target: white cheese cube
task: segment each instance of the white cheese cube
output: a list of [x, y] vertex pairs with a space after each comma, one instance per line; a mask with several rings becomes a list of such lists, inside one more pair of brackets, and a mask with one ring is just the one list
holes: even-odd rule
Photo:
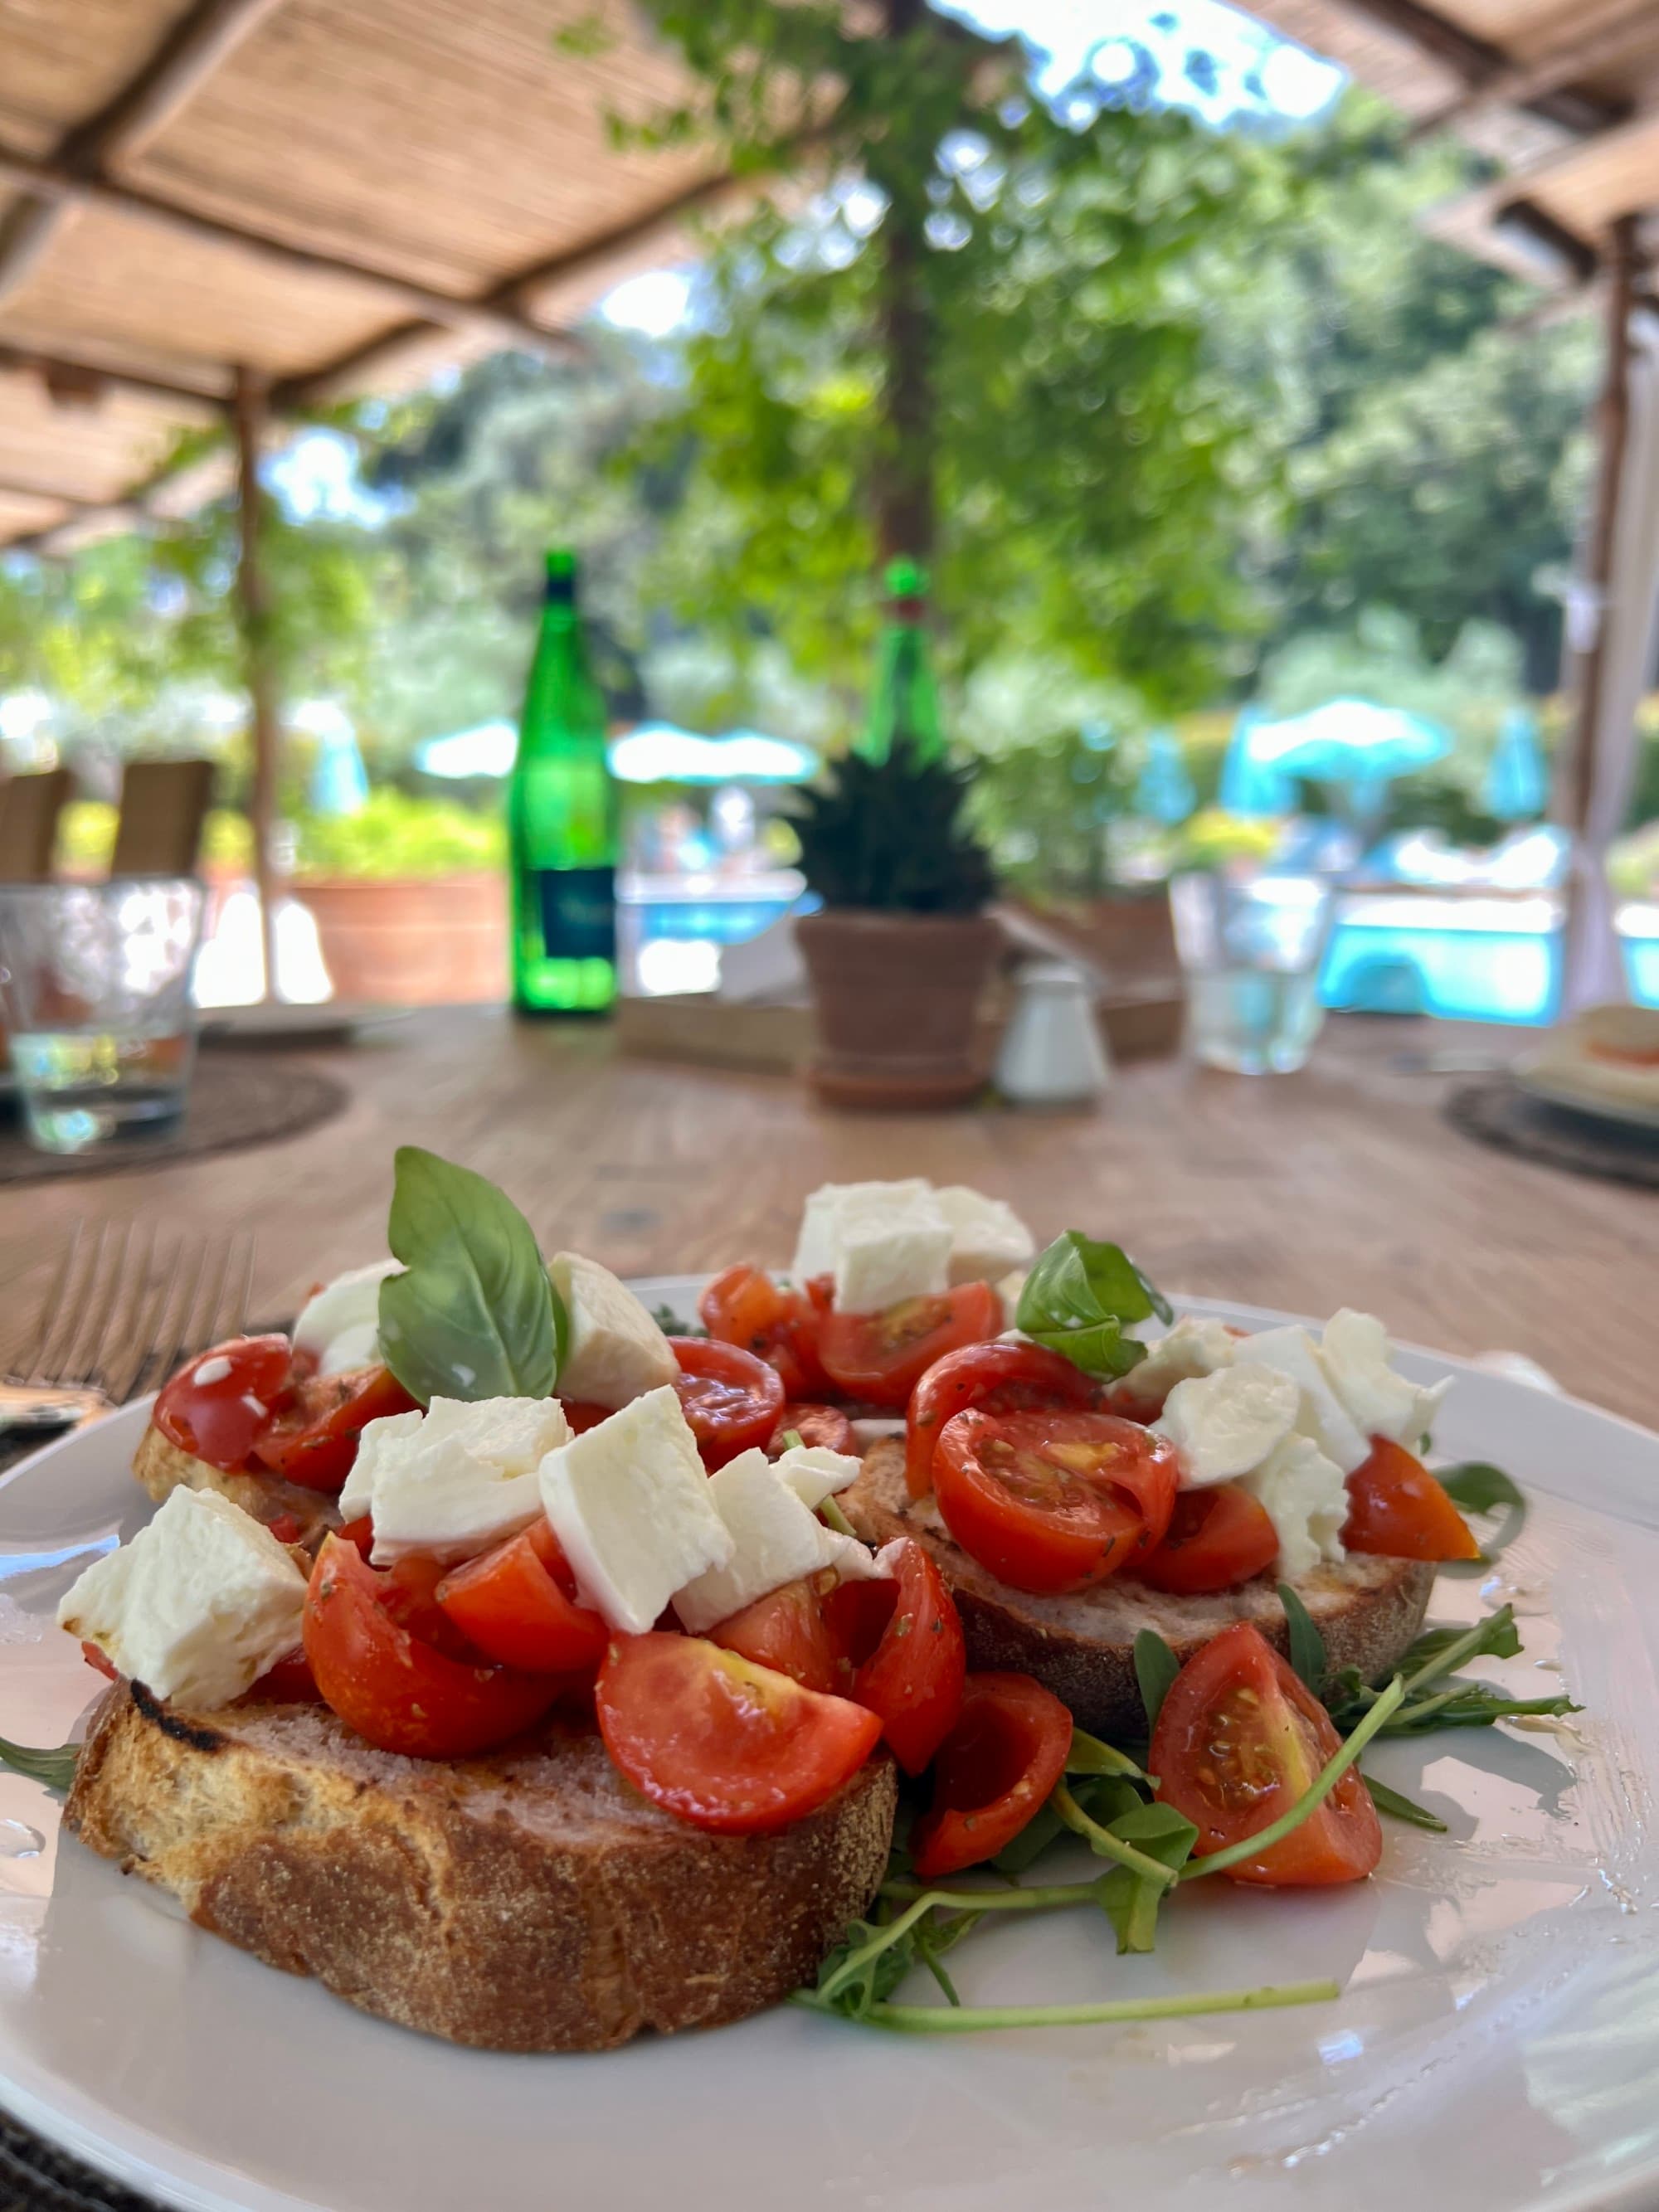
[[1235, 1363], [1259, 1363], [1291, 1375], [1303, 1393], [1303, 1405], [1297, 1427], [1313, 1439], [1345, 1475], [1356, 1470], [1370, 1455], [1370, 1443], [1332, 1388], [1314, 1342], [1305, 1328], [1288, 1324], [1236, 1340], [1233, 1355]]
[[827, 1184], [813, 1191], [805, 1200], [792, 1273], [799, 1282], [835, 1272], [838, 1255], [842, 1217], [856, 1212], [880, 1215], [904, 1210], [930, 1198], [930, 1186], [923, 1177], [891, 1182], [870, 1182], [844, 1185]]
[[775, 1474], [814, 1514], [827, 1498], [849, 1488], [861, 1473], [862, 1459], [857, 1455], [839, 1453], [824, 1447], [799, 1446], [786, 1449], [774, 1463]]
[[569, 1425], [557, 1399], [505, 1398], [472, 1402], [435, 1398], [418, 1428], [376, 1442], [369, 1506], [374, 1525], [373, 1562], [383, 1566], [415, 1553], [428, 1553], [448, 1564], [476, 1555], [511, 1537], [537, 1519], [542, 1508], [538, 1469], [544, 1455], [569, 1439]]
[[1211, 1319], [1182, 1315], [1164, 1334], [1151, 1344], [1146, 1355], [1116, 1388], [1131, 1401], [1158, 1400], [1181, 1381], [1207, 1375], [1231, 1364], [1237, 1341], [1221, 1322]]
[[1248, 1364], [1218, 1368], [1208, 1376], [1185, 1379], [1175, 1384], [1154, 1426], [1172, 1443], [1180, 1460], [1182, 1488], [1202, 1487], [1232, 1481], [1255, 1470], [1297, 1426], [1303, 1395], [1294, 1378], [1277, 1370]]
[[369, 1513], [372, 1510], [374, 1486], [383, 1455], [397, 1440], [418, 1434], [422, 1425], [423, 1414], [417, 1409], [369, 1421], [361, 1431], [353, 1463], [337, 1502], [343, 1522], [352, 1522]]
[[552, 1451], [542, 1462], [539, 1477], [543, 1508], [573, 1570], [581, 1601], [599, 1611], [611, 1628], [633, 1634], [649, 1631], [676, 1592], [704, 1571], [729, 1563], [735, 1544], [710, 1496], [712, 1486], [673, 1389], [663, 1386], [635, 1399], [608, 1419]]
[[966, 1186], [945, 1186], [933, 1190], [933, 1201], [951, 1230], [950, 1281], [954, 1285], [979, 1279], [996, 1283], [1012, 1270], [1027, 1268], [1036, 1255], [1035, 1241], [1030, 1232], [1006, 1202], [988, 1198]]
[[1243, 1480], [1243, 1486], [1256, 1496], [1272, 1519], [1280, 1543], [1276, 1578], [1294, 1582], [1310, 1572], [1322, 1560], [1335, 1563], [1346, 1557], [1340, 1534], [1348, 1516], [1349, 1500], [1342, 1471], [1310, 1437], [1294, 1431], [1273, 1450], [1261, 1466]]
[[855, 1313], [879, 1311], [908, 1299], [942, 1293], [949, 1284], [951, 1230], [928, 1205], [919, 1205], [912, 1210], [878, 1216], [854, 1215], [843, 1222], [834, 1271], [834, 1303], [839, 1310]]
[[785, 1584], [832, 1565], [852, 1576], [872, 1574], [874, 1562], [866, 1547], [824, 1527], [762, 1450], [753, 1449], [735, 1457], [708, 1480], [713, 1502], [732, 1540], [728, 1560], [690, 1581], [674, 1594], [675, 1610], [688, 1632], [697, 1635]]
[[561, 1252], [550, 1263], [549, 1273], [568, 1316], [568, 1340], [556, 1383], [562, 1396], [618, 1409], [641, 1395], [672, 1382], [678, 1367], [666, 1338], [641, 1302], [609, 1270], [576, 1253]]
[[268, 1668], [299, 1646], [307, 1579], [270, 1530], [217, 1492], [179, 1487], [170, 1492], [150, 1522], [128, 1543], [89, 1566], [61, 1600], [58, 1620], [72, 1636], [96, 1645], [124, 1676], [144, 1683], [154, 1694], [195, 1711], [210, 1711], [244, 1694]]
[[1322, 1330], [1320, 1350], [1322, 1365], [1332, 1389], [1359, 1430], [1368, 1437], [1384, 1436], [1417, 1452], [1451, 1382], [1449, 1378], [1432, 1387], [1417, 1386], [1389, 1366], [1390, 1345], [1382, 1322], [1374, 1316], [1344, 1308], [1333, 1316]]
[[317, 1358], [320, 1374], [330, 1375], [378, 1361], [378, 1310], [380, 1285], [388, 1276], [401, 1272], [400, 1263], [390, 1257], [341, 1274], [312, 1295], [300, 1314], [294, 1333], [295, 1347]]

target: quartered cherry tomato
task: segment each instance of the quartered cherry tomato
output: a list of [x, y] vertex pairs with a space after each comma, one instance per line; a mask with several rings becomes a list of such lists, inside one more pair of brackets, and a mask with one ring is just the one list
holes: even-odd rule
[[373, 1544], [373, 1523], [371, 1516], [365, 1515], [342, 1526], [337, 1533], [343, 1540], [354, 1546], [366, 1560], [371, 1558]]
[[98, 1645], [88, 1640], [82, 1640], [81, 1647], [84, 1662], [110, 1681], [119, 1680], [118, 1669], [106, 1656]]
[[787, 1398], [810, 1398], [823, 1392], [828, 1383], [816, 1350], [822, 1315], [808, 1291], [778, 1283], [762, 1269], [738, 1265], [726, 1270], [708, 1284], [698, 1301], [698, 1315], [712, 1339], [748, 1351], [778, 1370]]
[[381, 1601], [385, 1582], [354, 1547], [330, 1535], [322, 1547], [308, 1588], [304, 1620], [304, 1650], [323, 1698], [342, 1720], [380, 1749], [415, 1757], [445, 1759], [471, 1756], [512, 1739], [540, 1718], [559, 1694], [556, 1678], [452, 1659], [401, 1623]]
[[923, 1497], [932, 1489], [934, 1448], [943, 1424], [960, 1412], [974, 1408], [999, 1413], [1056, 1407], [1087, 1408], [1099, 1403], [1100, 1385], [1061, 1354], [1036, 1344], [993, 1342], [966, 1346], [936, 1360], [917, 1381], [907, 1410], [906, 1482], [911, 1497]]
[[915, 1541], [903, 1539], [892, 1551], [893, 1578], [869, 1587], [894, 1591], [893, 1607], [873, 1650], [858, 1667], [851, 1695], [880, 1717], [884, 1736], [904, 1771], [915, 1776], [928, 1765], [960, 1713], [966, 1672], [964, 1636], [957, 1607], [933, 1560]]
[[[1147, 1765], [1158, 1778], [1158, 1796], [1198, 1826], [1194, 1856], [1204, 1856], [1257, 1834], [1287, 1812], [1341, 1746], [1329, 1715], [1252, 1625], [1239, 1622], [1214, 1638], [1188, 1661], [1168, 1691], [1152, 1740]], [[1362, 1778], [1352, 1768], [1306, 1821], [1259, 1856], [1224, 1870], [1235, 1881], [1272, 1887], [1330, 1886], [1361, 1879], [1375, 1869], [1382, 1851], [1380, 1820]]]
[[779, 1458], [795, 1438], [804, 1447], [825, 1449], [850, 1455], [855, 1449], [851, 1421], [840, 1409], [824, 1404], [789, 1402], [784, 1407], [767, 1446], [769, 1457]]
[[934, 1487], [940, 1513], [954, 1540], [999, 1579], [1018, 1589], [1058, 1594], [1090, 1587], [1139, 1559], [1162, 1540], [1174, 1508], [1179, 1473], [1175, 1450], [1162, 1436], [1109, 1413], [1084, 1411], [997, 1414], [969, 1410], [945, 1423], [935, 1450]]
[[1180, 1492], [1164, 1540], [1133, 1565], [1133, 1573], [1153, 1589], [1177, 1595], [1203, 1595], [1232, 1588], [1266, 1571], [1279, 1555], [1278, 1535], [1270, 1516], [1256, 1498], [1234, 1483]]
[[288, 1338], [274, 1334], [234, 1340], [209, 1349], [180, 1370], [162, 1389], [153, 1412], [155, 1425], [174, 1447], [224, 1471], [240, 1471], [246, 1466], [257, 1441], [287, 1401], [291, 1386], [292, 1353]]
[[1001, 1303], [994, 1287], [983, 1282], [971, 1282], [938, 1295], [909, 1299], [876, 1313], [828, 1312], [823, 1319], [817, 1352], [826, 1371], [842, 1393], [856, 1400], [897, 1409], [905, 1408], [914, 1388], [927, 1370], [950, 1351], [995, 1338], [1003, 1326]]
[[1063, 1774], [1073, 1737], [1072, 1717], [1060, 1699], [1026, 1674], [983, 1672], [968, 1676], [958, 1719], [938, 1750], [930, 1807], [913, 1827], [909, 1844], [915, 1872], [924, 1880], [934, 1880], [994, 1856], [1021, 1832], [1042, 1805]]
[[698, 1339], [669, 1338], [680, 1371], [674, 1382], [684, 1416], [695, 1436], [705, 1466], [712, 1473], [745, 1449], [768, 1444], [784, 1401], [783, 1384], [776, 1370], [751, 1353], [726, 1344]]
[[825, 1694], [850, 1694], [853, 1668], [826, 1614], [819, 1581], [834, 1583], [833, 1570], [823, 1576], [794, 1580], [769, 1593], [706, 1632], [708, 1640], [761, 1666], [776, 1670], [808, 1689]]
[[728, 1834], [769, 1833], [797, 1821], [827, 1801], [863, 1764], [880, 1738], [878, 1717], [851, 1701], [816, 1692], [705, 1639], [655, 1632], [612, 1639], [598, 1678], [596, 1701], [599, 1728], [614, 1764], [647, 1797], [698, 1826]]
[[599, 1425], [611, 1417], [612, 1409], [591, 1401], [562, 1399], [560, 1402], [573, 1435], [579, 1435]]
[[1423, 1462], [1402, 1445], [1378, 1436], [1373, 1439], [1370, 1456], [1347, 1480], [1351, 1510], [1341, 1539], [1347, 1550], [1428, 1561], [1468, 1560], [1480, 1558], [1480, 1545], [1443, 1487]]
[[558, 1674], [593, 1673], [604, 1656], [608, 1632], [599, 1614], [575, 1602], [574, 1582], [556, 1538], [544, 1520], [493, 1549], [450, 1571], [436, 1586], [435, 1600], [451, 1621], [480, 1652], [498, 1662], [527, 1670]]
[[302, 1646], [276, 1662], [252, 1686], [246, 1694], [248, 1702], [278, 1704], [322, 1703], [322, 1696]]
[[331, 1495], [343, 1486], [354, 1462], [362, 1430], [372, 1420], [418, 1409], [417, 1403], [384, 1366], [378, 1364], [330, 1376], [308, 1377], [299, 1384], [288, 1407], [257, 1438], [252, 1447], [255, 1458], [292, 1484]]

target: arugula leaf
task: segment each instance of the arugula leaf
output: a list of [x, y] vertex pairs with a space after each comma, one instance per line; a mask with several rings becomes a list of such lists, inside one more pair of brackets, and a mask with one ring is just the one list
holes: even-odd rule
[[1124, 1753], [1074, 1725], [1064, 1771], [1073, 1776], [1111, 1776], [1144, 1781], [1143, 1770]]
[[1362, 1773], [1362, 1778], [1378, 1813], [1435, 1833], [1447, 1833], [1447, 1824], [1420, 1804], [1368, 1773]]
[[[1155, 1946], [1158, 1912], [1167, 1891], [1165, 1886], [1155, 1884], [1121, 1865], [1112, 1868], [1101, 1887], [1101, 1903], [1116, 1932], [1119, 1954], [1150, 1953]], [[1185, 1865], [1198, 1838], [1198, 1828], [1172, 1807], [1157, 1802], [1139, 1804], [1110, 1822], [1111, 1833], [1175, 1873]]]
[[1014, 1320], [1023, 1334], [1060, 1353], [1087, 1373], [1115, 1378], [1126, 1374], [1146, 1356], [1146, 1346], [1123, 1334], [1124, 1326], [1157, 1315], [1168, 1322], [1173, 1310], [1121, 1248], [1069, 1230], [1041, 1254], [1023, 1285]]
[[[1415, 1642], [1401, 1663], [1406, 1697], [1379, 1732], [1390, 1735], [1414, 1735], [1438, 1729], [1488, 1726], [1502, 1719], [1533, 1717], [1564, 1717], [1581, 1709], [1566, 1695], [1516, 1700], [1490, 1684], [1457, 1679], [1455, 1669], [1479, 1657], [1513, 1658], [1522, 1649], [1511, 1605], [1505, 1605], [1469, 1630], [1443, 1629], [1427, 1632]], [[1347, 1668], [1327, 1686], [1326, 1701], [1339, 1732], [1345, 1734], [1361, 1722], [1376, 1704], [1379, 1694], [1364, 1684], [1356, 1669]]]
[[1528, 1502], [1521, 1488], [1505, 1471], [1488, 1462], [1464, 1462], [1435, 1473], [1443, 1489], [1460, 1510], [1485, 1515], [1503, 1511], [1504, 1518], [1494, 1535], [1484, 1543], [1480, 1561], [1467, 1563], [1474, 1567], [1489, 1565], [1519, 1536], [1527, 1516]]
[[1143, 1629], [1137, 1634], [1133, 1647], [1133, 1663], [1142, 1700], [1147, 1714], [1149, 1730], [1155, 1729], [1165, 1696], [1180, 1672], [1180, 1664], [1170, 1645], [1152, 1629]]
[[52, 1749], [36, 1749], [21, 1746], [0, 1737], [0, 1764], [55, 1790], [67, 1790], [72, 1783], [81, 1746], [72, 1743]]
[[872, 2008], [889, 1996], [904, 1978], [915, 1960], [916, 1945], [915, 1929], [921, 1915], [913, 1911], [884, 1925], [857, 1920], [850, 1923], [842, 1942], [823, 1960], [814, 1989], [823, 2004], [855, 2020], [867, 2018]]
[[[1143, 1801], [1133, 1778], [1124, 1775], [1104, 1772], [1085, 1772], [1071, 1776], [1068, 1784], [1073, 1801], [1092, 1820], [1105, 1826]], [[1012, 1879], [1022, 1875], [1066, 1829], [1051, 1796], [991, 1863], [995, 1871]]]
[[379, 1333], [383, 1355], [396, 1379], [423, 1406], [438, 1395], [477, 1401], [499, 1396], [547, 1397], [552, 1395], [568, 1334], [568, 1316], [546, 1272], [530, 1225], [505, 1194], [483, 1177], [416, 1146], [398, 1148], [387, 1242], [405, 1271], [382, 1282], [379, 1302]]
[[689, 1322], [678, 1315], [665, 1302], [651, 1309], [652, 1318], [665, 1334], [672, 1336], [706, 1338], [707, 1331], [699, 1322]]
[[1289, 1632], [1290, 1665], [1315, 1698], [1322, 1697], [1328, 1667], [1328, 1656], [1323, 1639], [1296, 1590], [1285, 1583], [1278, 1585], [1278, 1594], [1285, 1613]]

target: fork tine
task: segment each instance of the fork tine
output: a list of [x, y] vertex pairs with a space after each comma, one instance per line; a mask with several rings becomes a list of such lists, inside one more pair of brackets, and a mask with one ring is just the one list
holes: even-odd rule
[[235, 1235], [236, 1255], [233, 1263], [234, 1296], [225, 1316], [226, 1334], [233, 1335], [247, 1333], [257, 1250], [257, 1234], [252, 1230], [243, 1229]]
[[206, 1245], [199, 1239], [189, 1244], [182, 1233], [173, 1250], [170, 1285], [171, 1297], [161, 1327], [158, 1327], [150, 1370], [158, 1384], [166, 1382], [178, 1364], [190, 1334], [190, 1326], [206, 1261]]
[[80, 1273], [86, 1237], [86, 1222], [79, 1218], [74, 1224], [58, 1269], [44, 1302], [33, 1349], [20, 1361], [20, 1377], [32, 1382], [46, 1382], [58, 1379], [58, 1370], [51, 1355], [61, 1349], [59, 1340], [67, 1322], [71, 1334], [79, 1302], [70, 1295], [71, 1286]]
[[[130, 1218], [109, 1237], [100, 1235], [98, 1254], [99, 1269], [90, 1291], [86, 1320], [76, 1350], [76, 1360], [65, 1378], [91, 1383], [96, 1382], [109, 1333], [124, 1292], [133, 1238], [133, 1224]], [[112, 1245], [113, 1258], [106, 1256]]]
[[143, 1364], [153, 1328], [155, 1304], [151, 1284], [158, 1234], [155, 1223], [149, 1223], [137, 1236], [124, 1282], [124, 1294], [113, 1340], [106, 1343], [96, 1378], [106, 1394], [116, 1404], [125, 1403], [133, 1393], [137, 1376]]

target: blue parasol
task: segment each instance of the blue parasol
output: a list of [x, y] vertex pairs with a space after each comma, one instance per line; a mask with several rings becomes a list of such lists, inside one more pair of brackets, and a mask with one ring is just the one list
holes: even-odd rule
[[1547, 798], [1547, 775], [1533, 714], [1528, 708], [1516, 707], [1506, 711], [1481, 792], [1481, 804], [1487, 813], [1504, 822], [1535, 820], [1543, 813]]
[[1281, 770], [1261, 763], [1254, 757], [1252, 747], [1256, 732], [1265, 726], [1261, 708], [1251, 706], [1240, 710], [1224, 762], [1218, 797], [1220, 806], [1227, 812], [1243, 817], [1277, 816], [1295, 811], [1297, 796], [1293, 779]]
[[1148, 741], [1147, 757], [1133, 794], [1133, 808], [1137, 816], [1173, 826], [1185, 821], [1194, 810], [1197, 796], [1177, 742], [1168, 729], [1153, 730]]
[[1353, 697], [1338, 697], [1299, 716], [1257, 726], [1249, 735], [1251, 759], [1287, 776], [1345, 787], [1358, 799], [1376, 795], [1384, 783], [1441, 759], [1451, 748], [1449, 732], [1419, 714]]

